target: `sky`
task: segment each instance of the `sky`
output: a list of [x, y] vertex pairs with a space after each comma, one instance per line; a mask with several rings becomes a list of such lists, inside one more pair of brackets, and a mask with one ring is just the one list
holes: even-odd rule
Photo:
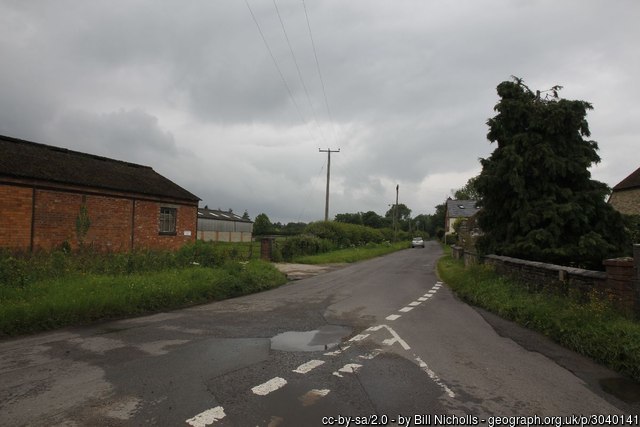
[[478, 159], [488, 157], [495, 147], [487, 139], [487, 119], [495, 115], [496, 86], [515, 75], [535, 91], [562, 84], [561, 97], [589, 101], [594, 107], [587, 118], [602, 161], [591, 169], [592, 177], [612, 187], [640, 166], [640, 24], [640, 3], [636, 0], [568, 0], [558, 1], [490, 0], [446, 1], [424, 0], [174, 0], [44, 1], [0, 0], [0, 134], [146, 165], [203, 199], [199, 205], [255, 215], [266, 213], [273, 222], [307, 222], [324, 219], [328, 155], [318, 150], [341, 150], [331, 155], [329, 214], [373, 211], [383, 215], [395, 201], [397, 185], [400, 199], [415, 215], [428, 214], [481, 169]]

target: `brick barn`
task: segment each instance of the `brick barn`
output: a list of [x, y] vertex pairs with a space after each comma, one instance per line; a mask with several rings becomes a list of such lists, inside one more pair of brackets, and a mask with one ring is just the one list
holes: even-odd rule
[[197, 234], [197, 213], [199, 198], [156, 172], [150, 167], [79, 152], [4, 136], [0, 136], [0, 247], [15, 250], [31, 250], [56, 248], [66, 243], [76, 249], [81, 243], [99, 250], [126, 251], [137, 249], [176, 249], [186, 243], [195, 241]]

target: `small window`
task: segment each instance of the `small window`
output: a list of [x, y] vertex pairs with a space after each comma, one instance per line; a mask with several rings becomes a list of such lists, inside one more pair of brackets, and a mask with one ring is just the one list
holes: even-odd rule
[[160, 214], [159, 233], [165, 235], [176, 235], [176, 226], [177, 208], [160, 207]]

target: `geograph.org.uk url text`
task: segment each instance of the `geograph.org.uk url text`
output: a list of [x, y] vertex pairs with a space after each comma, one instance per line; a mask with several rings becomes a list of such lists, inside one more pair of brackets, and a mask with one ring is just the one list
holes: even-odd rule
[[415, 426], [481, 426], [494, 427], [547, 426], [560, 427], [578, 426], [582, 427], [591, 426], [640, 426], [640, 415], [596, 415], [542, 416], [492, 416], [484, 418], [471, 415], [460, 416], [454, 415], [420, 414], [409, 416], [398, 415], [394, 416], [372, 414], [359, 416], [348, 416], [340, 415], [322, 417], [322, 424], [333, 426], [379, 426], [396, 425], [408, 427]]

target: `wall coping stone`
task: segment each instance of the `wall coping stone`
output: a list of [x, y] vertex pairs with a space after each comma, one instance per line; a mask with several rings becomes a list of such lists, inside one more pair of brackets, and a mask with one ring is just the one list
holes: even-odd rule
[[604, 266], [614, 266], [629, 267], [633, 267], [634, 265], [634, 258], [630, 257], [625, 257], [621, 258], [609, 259], [603, 261]]
[[484, 259], [492, 259], [506, 263], [514, 264], [539, 268], [552, 271], [565, 271], [570, 275], [601, 279], [605, 279], [607, 276], [606, 272], [597, 271], [565, 266], [521, 259], [504, 256], [494, 255], [487, 255]]

